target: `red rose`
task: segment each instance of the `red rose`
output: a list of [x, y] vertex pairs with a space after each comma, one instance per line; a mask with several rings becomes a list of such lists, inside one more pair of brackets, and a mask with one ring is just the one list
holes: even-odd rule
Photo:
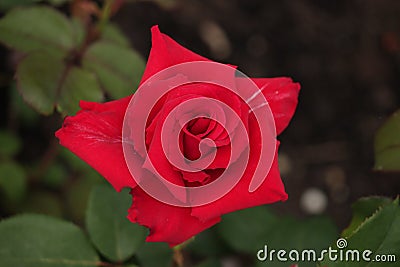
[[[287, 200], [287, 195], [280, 177], [277, 160], [277, 151], [274, 144], [270, 167], [261, 173], [263, 180], [250, 191], [252, 180], [257, 168], [264, 165], [259, 162], [262, 157], [263, 134], [272, 130], [263, 128], [259, 123], [256, 110], [264, 107], [272, 111], [272, 118], [276, 127], [276, 134], [280, 134], [287, 126], [295, 110], [300, 86], [289, 78], [269, 78], [251, 79], [255, 84], [257, 92], [252, 91], [242, 83], [243, 78], [235, 77], [233, 70], [228, 78], [238, 91], [232, 91], [218, 84], [196, 82], [192, 83], [179, 83], [182, 77], [178, 75], [167, 83], [184, 84], [170, 90], [153, 104], [142, 126], [134, 113], [130, 114], [131, 100], [142, 115], [140, 109], [145, 109], [153, 92], [142, 87], [149, 85], [162, 88], [166, 84], [149, 83], [159, 73], [181, 64], [198, 62], [206, 64], [213, 62], [186, 49], [159, 31], [158, 27], [152, 27], [152, 47], [139, 92], [132, 96], [102, 104], [81, 101], [80, 105], [82, 109], [74, 116], [66, 118], [62, 128], [56, 134], [62, 144], [84, 160], [106, 178], [118, 191], [125, 187], [132, 188], [133, 203], [128, 216], [131, 221], [148, 227], [150, 231], [147, 241], [166, 242], [173, 246], [178, 244], [219, 222], [222, 214], [254, 206]], [[233, 189], [217, 198], [202, 205], [191, 205], [194, 196], [185, 193], [196, 187], [210, 185], [225, 175], [228, 181], [234, 179], [238, 180]], [[169, 203], [145, 192], [145, 186], [164, 188], [177, 202], [182, 201], [183, 205]], [[261, 104], [251, 107], [250, 102], [259, 95], [268, 101], [268, 105]], [[175, 191], [166, 186], [167, 182], [185, 188], [188, 191]], [[177, 164], [188, 164], [197, 171], [187, 170], [177, 167]], [[143, 148], [137, 141], [143, 125]], [[233, 177], [241, 171], [235, 172], [244, 161], [243, 175]], [[156, 172], [166, 181], [162, 182], [152, 179]], [[171, 137], [175, 126], [180, 127], [175, 139]], [[239, 92], [248, 96], [244, 99], [236, 94]], [[210, 64], [210, 75], [216, 72]], [[178, 154], [183, 154], [184, 160], [180, 158]], [[206, 99], [215, 99], [214, 103]]]

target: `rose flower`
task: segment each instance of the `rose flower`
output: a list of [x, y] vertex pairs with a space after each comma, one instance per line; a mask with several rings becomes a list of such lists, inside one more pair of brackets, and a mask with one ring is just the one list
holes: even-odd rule
[[[56, 132], [61, 144], [80, 157], [106, 178], [117, 191], [125, 187], [130, 188], [133, 200], [132, 206], [128, 212], [128, 219], [151, 229], [146, 241], [167, 242], [171, 246], [179, 244], [220, 221], [221, 215], [241, 209], [286, 200], [287, 195], [280, 177], [277, 159], [278, 142], [276, 138], [287, 126], [295, 111], [300, 85], [289, 78], [266, 78], [244, 79], [233, 66], [213, 62], [186, 49], [164, 34], [155, 25], [152, 29], [152, 47], [140, 87], [134, 95], [106, 103], [80, 102], [81, 110], [74, 116], [67, 117], [61, 129]], [[194, 81], [189, 75], [218, 76], [227, 83]], [[189, 74], [180, 74], [164, 77], [163, 73], [182, 66], [181, 70], [191, 69]], [[269, 113], [272, 123], [263, 123]], [[235, 89], [228, 89], [227, 84], [232, 85]], [[269, 140], [264, 140], [264, 135], [269, 136]]]

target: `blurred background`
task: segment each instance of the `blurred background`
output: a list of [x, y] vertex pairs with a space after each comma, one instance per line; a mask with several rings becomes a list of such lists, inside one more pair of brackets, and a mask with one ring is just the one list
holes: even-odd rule
[[[374, 170], [374, 137], [377, 130], [400, 105], [400, 0], [343, 0], [339, 1], [321, 0], [284, 0], [280, 1], [264, 0], [164, 0], [154, 1], [126, 1], [112, 19], [129, 39], [131, 46], [146, 59], [151, 48], [150, 27], [157, 24], [160, 30], [191, 50], [216, 61], [237, 65], [239, 69], [250, 77], [269, 77], [286, 76], [291, 77], [302, 86], [298, 107], [292, 122], [279, 138], [281, 142], [280, 153], [280, 167], [289, 197], [287, 202], [272, 205], [274, 212], [280, 215], [290, 215], [300, 219], [316, 214], [323, 214], [332, 219], [339, 229], [343, 229], [351, 220], [351, 204], [361, 196], [380, 195], [395, 197], [400, 191], [400, 174]], [[23, 102], [16, 90], [13, 80], [16, 65], [21, 55], [0, 45], [0, 141], [1, 151], [0, 176], [16, 175], [22, 177], [14, 184], [7, 184], [2, 177], [3, 188], [13, 188], [1, 191], [0, 217], [8, 216], [23, 211], [41, 212], [69, 218], [78, 223], [82, 223], [88, 193], [92, 185], [103, 181], [100, 177], [78, 159], [58, 146], [53, 133], [61, 126], [62, 119], [59, 114], [48, 116], [39, 115]], [[58, 9], [69, 15], [67, 6], [62, 4]]]

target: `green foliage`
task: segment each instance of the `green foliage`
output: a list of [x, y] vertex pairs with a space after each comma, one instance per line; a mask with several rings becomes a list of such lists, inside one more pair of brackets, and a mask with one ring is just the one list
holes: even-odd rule
[[7, 200], [14, 203], [16, 202], [20, 202], [23, 198], [27, 189], [27, 176], [24, 169], [16, 163], [11, 161], [0, 162], [0, 195], [1, 192], [5, 195]]
[[58, 163], [53, 163], [48, 169], [42, 178], [43, 185], [50, 188], [54, 189], [58, 189], [60, 188], [66, 183], [68, 176], [66, 169], [62, 165]]
[[118, 45], [124, 47], [130, 47], [130, 43], [128, 39], [116, 25], [112, 23], [107, 23], [109, 24], [106, 24], [103, 30], [102, 35], [100, 41], [103, 42], [110, 42], [116, 45]]
[[195, 266], [198, 267], [222, 267], [222, 265], [220, 261], [216, 259], [210, 259], [205, 261], [204, 261], [197, 265]]
[[170, 267], [172, 262], [172, 251], [166, 243], [145, 243], [138, 251], [136, 255], [140, 263], [139, 265], [145, 267]]
[[30, 103], [33, 107], [42, 113], [48, 115], [52, 113], [55, 107], [61, 112], [68, 114], [74, 114], [79, 108], [79, 100], [83, 99], [87, 100], [98, 101], [102, 99], [102, 93], [96, 78], [93, 74], [81, 68], [72, 66], [66, 66], [62, 57], [42, 52], [36, 52], [27, 56], [18, 67], [16, 76], [18, 83], [18, 88], [26, 102]]
[[117, 99], [133, 93], [137, 88], [145, 66], [144, 61], [139, 54], [130, 48], [128, 39], [112, 24], [105, 23], [103, 31], [98, 38], [86, 38], [89, 33], [78, 19], [74, 18], [69, 19], [65, 15], [50, 7], [35, 5], [10, 10], [0, 21], [0, 41], [10, 48], [26, 54], [25, 58], [18, 64], [16, 75], [18, 83], [18, 89], [26, 102], [41, 114], [50, 115], [56, 110], [66, 115], [73, 115], [79, 108], [79, 100], [94, 101], [101, 101], [103, 97], [103, 90], [112, 98]]
[[[301, 221], [292, 217], [278, 217], [262, 206], [235, 212], [224, 216], [222, 221], [218, 226], [218, 231], [224, 240], [237, 251], [245, 252], [253, 256], [266, 245], [269, 247], [277, 250], [282, 249], [288, 250], [295, 249], [300, 250], [312, 248], [319, 251], [329, 246], [333, 240], [337, 238], [337, 231], [336, 227], [331, 220], [323, 217], [313, 217], [309, 219]], [[274, 266], [288, 266], [290, 262], [273, 262]], [[300, 266], [315, 266], [314, 262], [305, 262]], [[257, 262], [257, 266], [265, 266], [267, 262]]]
[[0, 10], [5, 10], [10, 9], [14, 7], [26, 5], [32, 4], [38, 2], [42, 0], [3, 0], [1, 1], [0, 2]]
[[136, 53], [129, 48], [108, 42], [97, 42], [89, 48], [83, 59], [83, 66], [88, 69], [96, 73], [104, 89], [112, 98], [116, 99], [124, 97], [133, 93], [137, 88], [145, 66], [143, 59]]
[[29, 213], [36, 213], [54, 216], [57, 217], [62, 217], [63, 208], [60, 199], [56, 194], [42, 190], [38, 191], [29, 192], [26, 199], [23, 204], [21, 208], [20, 212]]
[[193, 241], [188, 244], [187, 249], [189, 251], [194, 255], [208, 258], [209, 257], [213, 257], [217, 258], [229, 252], [229, 250], [226, 245], [216, 231], [215, 232], [215, 227], [207, 230], [200, 233], [195, 237]]
[[[41, 0], [1, 0], [0, 3], [0, 10], [7, 10], [16, 7], [20, 6], [29, 5], [39, 2], [43, 1]], [[71, 0], [47, 0], [46, 2], [56, 6], [60, 5]]]
[[392, 201], [391, 199], [383, 197], [367, 197], [357, 200], [352, 206], [353, 216], [349, 226], [342, 232], [342, 236], [349, 237], [365, 220], [371, 216], [380, 208], [391, 203]]
[[118, 193], [110, 186], [102, 185], [98, 185], [92, 191], [89, 200], [86, 217], [86, 225], [92, 241], [98, 250], [108, 259], [112, 261], [122, 262], [130, 258], [144, 242], [148, 231], [143, 227], [132, 223], [126, 218], [128, 210], [131, 204], [131, 196], [125, 191]]
[[383, 171], [400, 171], [400, 111], [396, 111], [386, 122], [378, 131], [375, 138], [375, 169]]
[[[371, 216], [366, 219], [347, 239], [347, 245], [343, 250], [344, 253], [349, 250], [356, 250], [362, 252], [365, 250], [369, 250], [373, 252], [370, 256], [371, 260], [374, 260], [376, 255], [395, 255], [397, 262], [367, 262], [361, 259], [360, 261], [331, 261], [327, 255], [321, 265], [322, 266], [337, 267], [354, 267], [379, 266], [396, 267], [400, 258], [400, 212], [399, 199], [396, 199], [395, 201], [380, 208]], [[332, 248], [337, 249], [336, 244]]]
[[14, 156], [19, 152], [21, 145], [19, 138], [9, 132], [2, 130], [0, 130], [0, 157], [5, 157], [5, 158]]
[[67, 191], [65, 197], [66, 202], [66, 206], [69, 215], [71, 219], [82, 224], [84, 220], [90, 193], [95, 185], [99, 184], [99, 176], [95, 171], [91, 170], [90, 172], [86, 172], [79, 176], [70, 183]]
[[273, 227], [279, 219], [265, 207], [260, 206], [252, 208], [238, 211], [224, 216], [221, 222], [217, 227], [218, 232], [225, 241], [236, 250], [251, 253], [253, 253], [262, 247], [265, 243], [268, 236], [271, 231], [275, 231]]
[[[22, 97], [19, 93], [16, 88], [16, 84], [13, 82], [10, 87], [9, 90], [11, 95], [10, 98], [10, 108], [14, 113], [16, 117], [16, 123], [20, 124], [26, 127], [35, 127], [38, 122], [40, 116], [30, 107], [25, 103]], [[13, 138], [17, 138], [16, 133]]]
[[99, 259], [96, 253], [83, 233], [78, 227], [70, 223], [42, 215], [20, 215], [9, 219], [4, 220], [0, 222], [0, 266], [37, 267], [61, 267], [98, 266]]
[[0, 20], [0, 40], [11, 48], [25, 53], [40, 50], [44, 50], [50, 53], [65, 54], [78, 45], [78, 39], [73, 27], [69, 20], [62, 14], [54, 9], [43, 6], [32, 6], [30, 7], [14, 9], [7, 13], [5, 17]]

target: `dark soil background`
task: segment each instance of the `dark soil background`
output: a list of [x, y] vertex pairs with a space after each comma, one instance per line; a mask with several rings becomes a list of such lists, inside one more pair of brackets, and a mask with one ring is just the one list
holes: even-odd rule
[[337, 1], [285, 0], [281, 1], [263, 0], [207, 0], [203, 1], [183, 0], [177, 2], [168, 10], [150, 2], [127, 4], [114, 19], [130, 38], [134, 47], [147, 57], [150, 47], [150, 26], [158, 24], [161, 30], [191, 50], [217, 61], [233, 64], [250, 77], [265, 77], [288, 76], [301, 83], [302, 87], [297, 111], [293, 120], [287, 129], [279, 138], [281, 142], [281, 167], [289, 198], [286, 203], [274, 205], [277, 210], [301, 216], [306, 215], [299, 205], [301, 196], [307, 188], [314, 187], [321, 189], [328, 198], [327, 213], [332, 216], [342, 229], [349, 223], [352, 202], [361, 196], [376, 195], [396, 196], [400, 191], [400, 175], [374, 172], [373, 146], [375, 132], [390, 114], [400, 107], [400, 0], [347, 0]]

